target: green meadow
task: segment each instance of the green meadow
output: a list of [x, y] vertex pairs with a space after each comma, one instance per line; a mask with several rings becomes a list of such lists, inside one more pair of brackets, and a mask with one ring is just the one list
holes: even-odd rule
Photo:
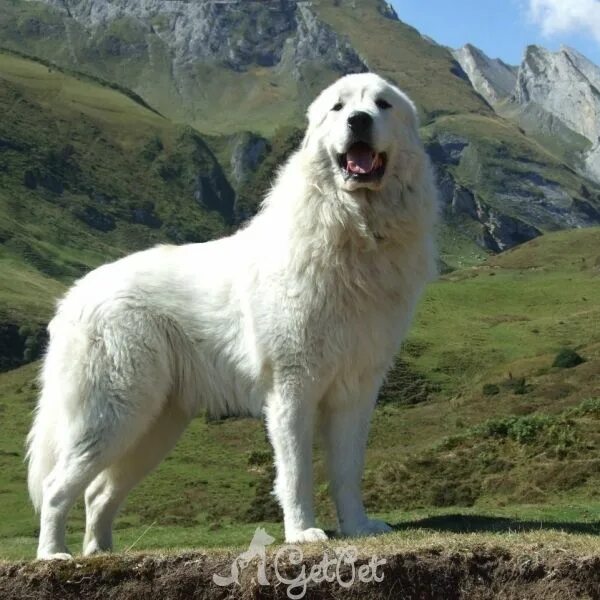
[[[600, 229], [549, 234], [476, 266], [452, 272], [429, 286], [411, 333], [382, 392], [371, 430], [365, 479], [365, 496], [369, 510], [397, 526], [400, 537], [453, 533], [505, 534], [516, 531], [562, 531], [574, 536], [600, 534], [600, 309], [597, 300], [600, 273]], [[115, 528], [117, 550], [135, 552], [149, 549], [245, 546], [258, 523], [282, 541], [279, 511], [270, 493], [273, 473], [271, 455], [262, 422], [235, 418], [211, 423], [201, 418], [194, 421], [168, 459], [130, 495]], [[0, 375], [0, 415], [3, 435], [0, 439], [0, 495], [3, 514], [11, 516], [0, 521], [0, 556], [13, 559], [33, 557], [38, 526], [26, 493], [23, 445], [37, 393], [35, 377], [40, 364], [34, 363]], [[320, 523], [331, 530], [334, 526], [334, 512], [328, 496], [322, 453], [316, 446], [316, 499]], [[74, 551], [81, 545], [84, 512], [79, 504], [69, 524], [69, 539]], [[552, 366], [558, 353], [565, 348], [575, 351], [583, 361], [575, 366]], [[62, 288], [48, 286], [49, 296]]]

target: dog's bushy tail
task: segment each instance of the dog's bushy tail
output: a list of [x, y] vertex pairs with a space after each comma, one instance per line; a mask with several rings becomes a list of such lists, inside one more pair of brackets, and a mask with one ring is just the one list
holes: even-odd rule
[[28, 482], [29, 495], [36, 512], [40, 511], [43, 495], [43, 483], [45, 479], [55, 466], [56, 460], [55, 421], [42, 395], [37, 409], [32, 427], [28, 435], [27, 440]]

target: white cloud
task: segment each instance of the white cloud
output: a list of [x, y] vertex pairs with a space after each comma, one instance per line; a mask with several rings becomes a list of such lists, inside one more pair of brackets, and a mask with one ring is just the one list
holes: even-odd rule
[[534, 22], [540, 26], [544, 34], [549, 36], [559, 34], [575, 33], [579, 32], [591, 35], [600, 44], [600, 0], [528, 0], [530, 16]]

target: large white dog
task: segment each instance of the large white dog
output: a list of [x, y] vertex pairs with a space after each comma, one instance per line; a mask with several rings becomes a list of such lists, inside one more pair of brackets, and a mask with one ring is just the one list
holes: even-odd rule
[[228, 238], [201, 244], [156, 247], [101, 267], [79, 280], [62, 300], [50, 325], [50, 343], [42, 373], [43, 388], [28, 445], [30, 497], [41, 513], [38, 558], [69, 558], [64, 538], [67, 515], [77, 497], [85, 491], [86, 523], [84, 555], [112, 549], [112, 521], [129, 491], [164, 458], [191, 419], [204, 409], [211, 415], [265, 415], [277, 469], [275, 491], [283, 510], [287, 543], [327, 539], [323, 530], [316, 527], [312, 495], [312, 445], [315, 422], [322, 431], [341, 534], [362, 535], [388, 531], [386, 523], [367, 518], [361, 498], [361, 479], [369, 422], [380, 385], [408, 328], [419, 295], [435, 270], [433, 231], [436, 214], [436, 195], [429, 162], [419, 140], [415, 107], [403, 93], [373, 73], [345, 76], [321, 93], [308, 110], [308, 128], [301, 146], [283, 167], [259, 214], [244, 228]]

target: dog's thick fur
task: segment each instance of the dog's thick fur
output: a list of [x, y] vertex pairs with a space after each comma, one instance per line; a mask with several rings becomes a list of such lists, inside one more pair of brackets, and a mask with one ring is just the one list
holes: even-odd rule
[[[246, 227], [229, 237], [208, 243], [154, 248], [100, 267], [77, 282], [62, 301], [49, 327], [50, 342], [42, 373], [43, 388], [28, 443], [30, 495], [41, 516], [38, 558], [69, 557], [65, 542], [66, 513], [84, 490], [87, 522], [83, 551], [86, 555], [112, 548], [112, 521], [129, 491], [164, 458], [191, 419], [204, 409], [211, 415], [265, 415], [277, 467], [275, 490], [283, 509], [287, 542], [323, 540], [327, 535], [316, 527], [313, 509], [311, 451], [315, 422], [322, 432], [331, 474], [331, 486], [342, 534], [369, 534], [388, 530], [387, 524], [367, 518], [361, 500], [360, 485], [368, 428], [377, 393], [409, 324], [420, 292], [435, 272], [433, 228], [436, 217], [436, 196], [429, 163], [419, 140], [415, 108], [404, 94], [373, 73], [345, 76], [321, 94], [309, 108], [309, 123], [303, 144], [282, 169], [259, 214]], [[347, 117], [356, 110], [372, 116], [372, 148], [386, 155], [387, 165], [382, 180], [363, 183], [344, 176], [338, 159], [352, 141]]]

